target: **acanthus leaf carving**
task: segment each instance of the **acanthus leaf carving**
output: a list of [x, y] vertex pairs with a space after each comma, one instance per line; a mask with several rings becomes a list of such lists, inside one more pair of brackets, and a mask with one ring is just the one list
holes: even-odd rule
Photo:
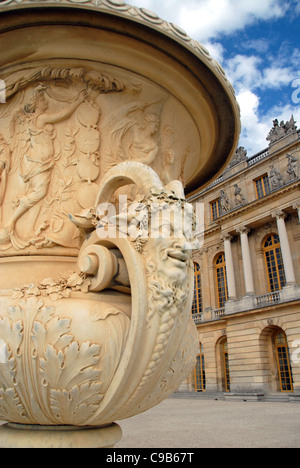
[[[24, 423], [55, 424], [83, 424], [87, 414], [92, 414], [98, 406], [103, 396], [100, 378], [101, 373], [100, 358], [101, 345], [92, 343], [87, 341], [80, 344], [70, 332], [71, 320], [57, 317], [54, 307], [44, 307], [42, 301], [34, 298], [20, 301], [20, 307], [9, 307], [8, 316], [0, 318], [0, 329], [8, 350], [8, 363], [0, 368], [0, 417], [4, 419], [9, 415], [15, 422]], [[31, 395], [30, 401], [27, 395]]]

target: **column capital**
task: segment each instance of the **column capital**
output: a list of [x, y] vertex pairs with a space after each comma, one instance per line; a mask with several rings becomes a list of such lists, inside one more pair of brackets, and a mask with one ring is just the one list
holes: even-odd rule
[[300, 208], [300, 199], [298, 200], [296, 200], [295, 203], [294, 201], [292, 206], [293, 208], [294, 209], [299, 210]]
[[285, 219], [287, 215], [284, 211], [280, 210], [275, 210], [275, 211], [271, 213], [272, 217], [278, 220], [279, 219]]
[[296, 209], [298, 212], [298, 219], [300, 224], [300, 199], [296, 200], [293, 204], [293, 209]]
[[250, 230], [251, 229], [246, 226], [241, 226], [236, 229], [236, 230], [238, 234], [249, 234]]
[[221, 240], [224, 241], [230, 241], [230, 243], [233, 239], [233, 236], [231, 234], [224, 232], [222, 233], [221, 234]]

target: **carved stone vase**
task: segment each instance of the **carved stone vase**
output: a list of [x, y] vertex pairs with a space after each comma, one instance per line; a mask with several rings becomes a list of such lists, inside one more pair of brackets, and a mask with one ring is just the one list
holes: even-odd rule
[[0, 447], [111, 447], [121, 439], [121, 428], [116, 422], [145, 411], [169, 396], [193, 370], [198, 349], [197, 334], [191, 315], [194, 279], [192, 250], [199, 247], [196, 217], [187, 199], [218, 176], [235, 152], [239, 135], [239, 112], [233, 90], [221, 68], [201, 45], [191, 39], [178, 27], [161, 20], [155, 13], [113, 0], [5, 0], [0, 3], [0, 342], [0, 419], [8, 422], [0, 427]]

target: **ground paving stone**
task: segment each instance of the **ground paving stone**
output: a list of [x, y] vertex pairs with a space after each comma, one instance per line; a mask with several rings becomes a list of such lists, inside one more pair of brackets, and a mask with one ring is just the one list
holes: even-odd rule
[[300, 448], [300, 404], [280, 402], [245, 402], [196, 399], [192, 398], [180, 399], [169, 398], [153, 409], [127, 420], [117, 421], [123, 432], [123, 438], [114, 448], [268, 448]]

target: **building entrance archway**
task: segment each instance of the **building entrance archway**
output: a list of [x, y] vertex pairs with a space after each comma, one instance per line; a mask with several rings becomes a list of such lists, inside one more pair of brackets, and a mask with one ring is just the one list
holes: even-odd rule
[[218, 379], [219, 383], [218, 386], [218, 390], [224, 392], [230, 392], [230, 376], [229, 357], [227, 337], [225, 336], [217, 342], [217, 348], [216, 346], [217, 355], [216, 353], [217, 359]]
[[263, 330], [260, 336], [260, 348], [265, 380], [265, 387], [267, 392], [289, 393], [293, 392], [293, 376], [289, 350], [289, 348], [286, 335], [283, 329], [277, 326], [270, 325]]

